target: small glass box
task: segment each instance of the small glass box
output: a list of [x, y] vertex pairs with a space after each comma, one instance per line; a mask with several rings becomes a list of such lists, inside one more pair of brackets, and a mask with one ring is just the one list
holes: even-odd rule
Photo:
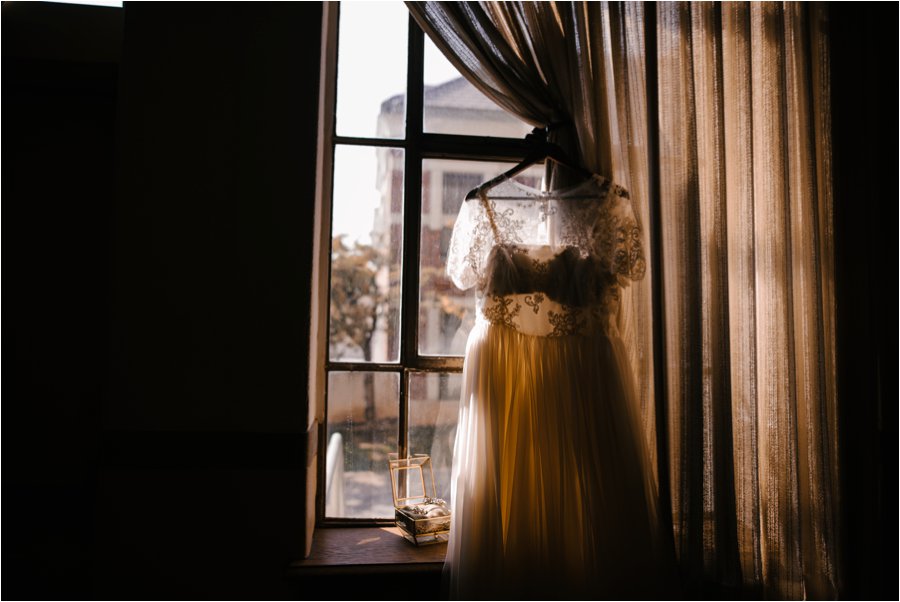
[[395, 453], [389, 455], [389, 462], [396, 524], [405, 538], [415, 545], [424, 545], [447, 542], [449, 538], [451, 515], [450, 509], [446, 502], [436, 496], [433, 468], [430, 455], [419, 454], [406, 458], [401, 458]]

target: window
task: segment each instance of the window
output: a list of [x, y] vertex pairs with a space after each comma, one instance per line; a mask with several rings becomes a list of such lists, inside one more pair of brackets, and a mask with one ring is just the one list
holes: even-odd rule
[[[323, 80], [320, 217], [318, 282], [319, 313], [313, 317], [317, 355], [311, 373], [313, 400], [320, 422], [317, 522], [372, 522], [393, 517], [387, 454], [391, 452], [431, 454], [439, 494], [447, 498], [465, 341], [474, 321], [474, 292], [457, 290], [446, 277], [445, 266], [454, 219], [468, 190], [508, 168], [523, 156], [522, 138], [532, 127], [502, 111], [457, 73], [414, 23], [402, 3], [326, 3], [326, 74]], [[522, 182], [534, 186], [540, 181], [541, 167], [524, 172]]]

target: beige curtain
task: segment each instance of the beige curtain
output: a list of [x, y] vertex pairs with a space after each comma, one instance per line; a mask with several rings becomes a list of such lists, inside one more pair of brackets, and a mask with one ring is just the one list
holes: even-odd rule
[[[631, 348], [651, 450], [658, 432], [668, 434], [658, 465], [668, 469], [660, 484], [669, 483], [674, 536], [683, 574], [689, 587], [711, 582], [783, 598], [829, 598], [837, 596], [837, 450], [830, 124], [826, 6], [797, 3], [657, 4], [590, 2], [408, 2], [415, 20], [468, 79], [503, 108], [536, 125], [571, 122], [575, 127], [554, 129], [551, 137], [577, 155], [587, 168], [610, 176], [631, 191], [636, 213], [659, 232], [660, 266], [648, 261], [648, 277], [628, 291], [620, 326]], [[648, 58], [657, 75], [658, 157], [648, 146], [647, 35], [655, 41], [656, 54]], [[661, 391], [654, 391], [653, 332], [662, 344]], [[650, 286], [659, 270], [661, 319], [654, 329]], [[650, 198], [650, 169], [658, 173], [659, 198]], [[657, 429], [654, 417], [658, 406], [668, 420]], [[651, 203], [658, 208], [657, 223], [649, 223]]]
[[830, 123], [826, 14], [823, 6], [795, 3], [659, 4], [657, 20], [659, 90], [661, 242], [667, 401], [674, 527], [682, 564], [688, 574], [730, 584], [760, 584], [768, 595], [791, 598], [831, 598], [837, 594], [836, 553], [837, 451], [832, 213], [830, 161]]

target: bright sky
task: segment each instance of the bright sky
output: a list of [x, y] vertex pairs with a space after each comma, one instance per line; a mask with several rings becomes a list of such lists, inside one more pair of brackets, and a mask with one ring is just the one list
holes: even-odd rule
[[[340, 3], [339, 46], [336, 128], [339, 135], [371, 137], [375, 135], [377, 119], [382, 101], [404, 91], [406, 83], [407, 37], [408, 10], [402, 1], [381, 2], [345, 1]], [[344, 149], [337, 152], [335, 165], [333, 233], [347, 233], [348, 239], [368, 243], [379, 196], [375, 187], [376, 177], [375, 151], [368, 149]], [[424, 77], [425, 85], [435, 85], [459, 77], [459, 73], [425, 36]]]

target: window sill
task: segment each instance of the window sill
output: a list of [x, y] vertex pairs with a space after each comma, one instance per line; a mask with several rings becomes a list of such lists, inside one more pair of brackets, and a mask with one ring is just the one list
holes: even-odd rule
[[292, 563], [289, 570], [291, 575], [301, 576], [379, 573], [441, 573], [447, 547], [445, 543], [417, 547], [404, 539], [396, 527], [370, 527], [366, 528], [319, 528], [315, 531], [311, 553], [307, 559]]

